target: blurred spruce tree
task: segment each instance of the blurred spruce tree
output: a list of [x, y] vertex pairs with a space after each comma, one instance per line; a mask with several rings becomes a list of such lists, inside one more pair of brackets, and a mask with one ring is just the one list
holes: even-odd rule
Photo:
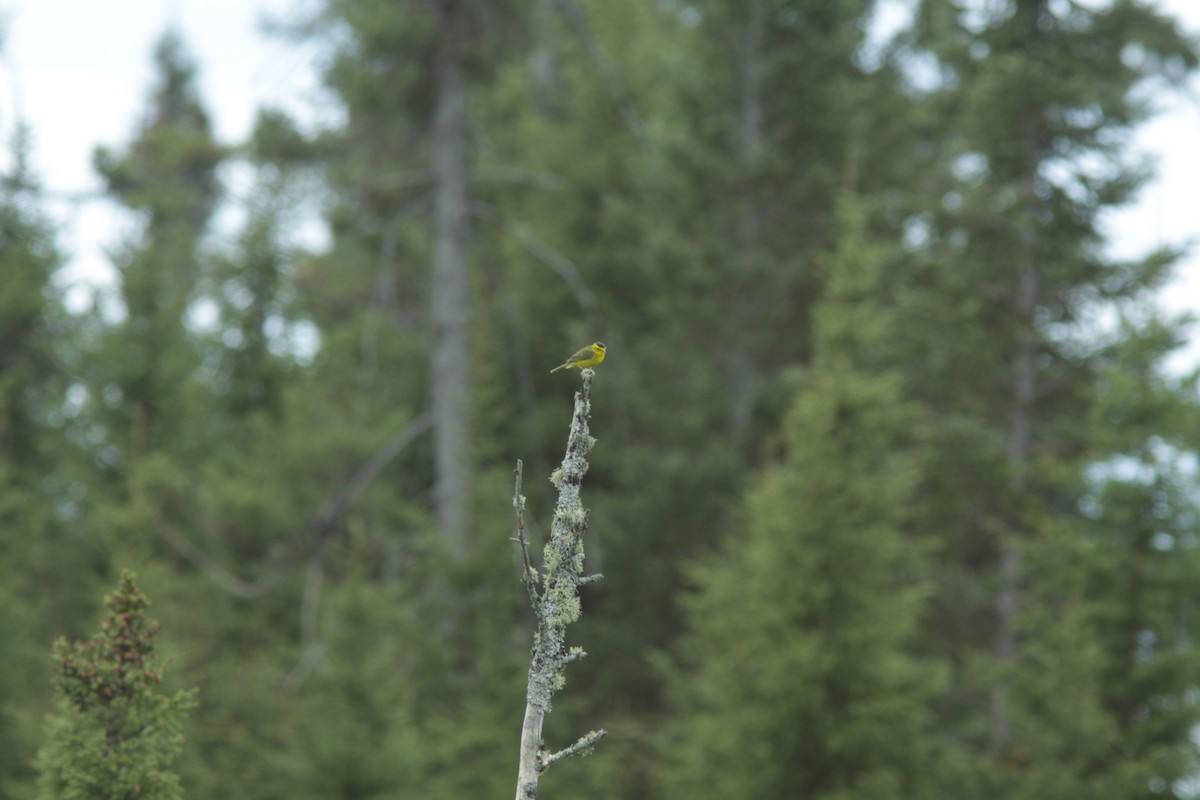
[[[1115, 507], [1096, 498], [1086, 478], [1099, 465], [1129, 458], [1142, 459], [1156, 436], [1178, 436], [1177, 417], [1195, 413], [1194, 400], [1159, 385], [1158, 400], [1125, 420], [1102, 412], [1131, 376], [1159, 375], [1172, 341], [1137, 346], [1137, 326], [1107, 326], [1104, 319], [1139, 318], [1170, 272], [1171, 252], [1123, 263], [1108, 256], [1102, 228], [1105, 213], [1129, 201], [1147, 173], [1128, 147], [1130, 131], [1147, 116], [1146, 91], [1186, 79], [1196, 64], [1196, 53], [1170, 20], [1140, 3], [1120, 1], [1095, 7], [1030, 0], [983, 5], [928, 0], [919, 5], [912, 42], [939, 70], [922, 73], [920, 96], [927, 104], [929, 148], [939, 162], [928, 174], [927, 208], [910, 219], [908, 238], [916, 256], [904, 293], [897, 346], [910, 349], [904, 370], [915, 397], [932, 409], [931, 458], [913, 523], [939, 539], [938, 587], [925, 628], [926, 647], [954, 665], [951, 690], [940, 705], [939, 724], [963, 761], [943, 774], [945, 793], [1003, 798], [1161, 795], [1181, 773], [1151, 748], [1129, 746], [1134, 717], [1183, 701], [1178, 683], [1111, 685], [1124, 668], [1150, 654], [1136, 642], [1163, 633], [1164, 618], [1099, 587], [1115, 541], [1147, 541], [1148, 534], [1113, 529]], [[1122, 569], [1141, 574], [1159, 555], [1126, 547]], [[1171, 750], [1188, 747], [1177, 726], [1157, 744]], [[1111, 628], [1115, 609], [1131, 624], [1119, 635]], [[1090, 502], [1103, 520], [1094, 525], [1081, 510]], [[1179, 508], [1165, 514], [1181, 524], [1193, 515]], [[1166, 413], [1140, 422], [1157, 401]], [[1171, 624], [1195, 624], [1180, 615]]]
[[769, 466], [748, 494], [741, 521], [718, 552], [692, 573], [698, 590], [687, 599], [688, 631], [680, 643], [681, 663], [671, 682], [673, 704], [663, 756], [668, 764], [664, 783], [667, 797], [713, 797], [814, 798], [927, 797], [934, 764], [930, 706], [944, 671], [911, 653], [925, 598], [926, 546], [906, 532], [924, 460], [919, 441], [921, 411], [902, 399], [902, 375], [881, 358], [897, 324], [891, 300], [881, 290], [882, 251], [866, 232], [864, 211], [855, 199], [845, 199], [838, 248], [828, 262], [828, 289], [814, 312], [814, 362], [804, 372], [795, 405], [785, 421], [786, 451], [780, 464]]
[[107, 614], [96, 637], [79, 643], [60, 639], [54, 646], [55, 678], [59, 694], [58, 709], [46, 721], [46, 741], [38, 756], [40, 798], [72, 800], [80, 798], [171, 800], [182, 797], [181, 785], [171, 766], [184, 745], [183, 724], [194, 703], [194, 692], [181, 691], [167, 697], [156, 689], [163, 679], [162, 667], [154, 647], [158, 625], [146, 616], [148, 602], [135, 583], [131, 573], [123, 572], [118, 587], [106, 601]]
[[34, 774], [32, 765], [41, 716], [48, 710], [50, 698], [45, 689], [45, 654], [56, 631], [78, 630], [94, 602], [91, 593], [96, 575], [107, 563], [97, 544], [80, 535], [74, 524], [80, 513], [81, 464], [67, 432], [78, 422], [76, 406], [68, 401], [72, 367], [79, 344], [77, 323], [65, 310], [61, 291], [54, 281], [63, 260], [43, 189], [28, 167], [28, 137], [19, 129], [12, 145], [11, 167], [0, 179], [0, 272], [4, 277], [0, 295], [0, 561], [4, 566], [4, 580], [0, 582], [0, 675], [0, 749], [9, 755], [0, 762], [0, 795], [18, 798], [31, 797]]
[[1186, 326], [1178, 319], [1163, 318], [1135, 307], [1122, 322], [1115, 340], [1097, 353], [1095, 400], [1087, 419], [1095, 433], [1089, 444], [1093, 455], [1080, 505], [1083, 537], [1080, 549], [1074, 553], [1073, 588], [1087, 597], [1093, 610], [1091, 621], [1100, 660], [1099, 676], [1102, 701], [1129, 762], [1127, 797], [1190, 796], [1186, 781], [1194, 775], [1197, 756], [1193, 733], [1200, 714], [1192, 698], [1195, 657], [1190, 644], [1200, 632], [1200, 620], [1189, 598], [1200, 575], [1200, 519], [1193, 488], [1196, 480], [1197, 374], [1173, 375], [1162, 367], [1164, 357], [1180, 345]]
[[[362, 795], [419, 789], [429, 796], [458, 796], [493, 784], [499, 792], [511, 785], [528, 643], [521, 624], [523, 603], [507, 536], [493, 533], [511, 527], [511, 508], [489, 499], [509, 495], [510, 447], [497, 445], [498, 432], [479, 423], [508, 395], [489, 368], [495, 346], [489, 241], [471, 236], [455, 267], [465, 270], [468, 294], [455, 308], [470, 347], [452, 366], [470, 376], [466, 409], [448, 409], [438, 399], [439, 341], [447, 332], [435, 308], [442, 231], [439, 120], [448, 50], [453, 51], [466, 109], [464, 148], [469, 228], [476, 222], [478, 191], [473, 164], [486, 144], [486, 119], [476, 103], [523, 29], [523, 3], [328, 3], [292, 30], [328, 55], [321, 78], [337, 115], [334, 125], [305, 132], [279, 112], [262, 115], [254, 144], [262, 161], [298, 176], [316, 173], [323, 179], [322, 212], [332, 237], [325, 252], [299, 254], [293, 261], [291, 311], [312, 323], [321, 343], [312, 364], [290, 384], [280, 436], [262, 448], [293, 453], [293, 482], [277, 484], [286, 493], [300, 486], [299, 504], [310, 511], [286, 546], [304, 551], [308, 563], [300, 634], [304, 645], [283, 682], [296, 716], [281, 763], [293, 796]], [[477, 520], [469, 529], [448, 537], [437, 488], [446, 476], [438, 451], [447, 411], [471, 432], [467, 490], [453, 499]], [[360, 484], [363, 473], [414, 420], [420, 434]]]
[[110, 198], [136, 214], [134, 230], [112, 251], [119, 276], [120, 309], [98, 323], [104, 328], [91, 363], [95, 369], [89, 388], [97, 422], [103, 425], [104, 439], [95, 456], [123, 480], [132, 480], [143, 456], [168, 447], [178, 452], [203, 441], [204, 387], [196, 382], [197, 353], [187, 329], [187, 316], [201, 272], [200, 245], [220, 196], [216, 170], [226, 154], [214, 139], [208, 114], [197, 93], [195, 69], [179, 36], [169, 32], [161, 39], [155, 53], [156, 82], [147, 113], [128, 146], [121, 150], [104, 147], [97, 149], [94, 160]]
[[88, 394], [76, 437], [91, 466], [82, 524], [92, 541], [103, 542], [112, 562], [137, 565], [145, 585], [159, 598], [169, 631], [162, 643], [185, 680], [203, 687], [206, 703], [197, 710], [191, 748], [178, 762], [184, 781], [202, 796], [228, 793], [228, 775], [242, 775], [255, 789], [244, 796], [270, 796], [283, 773], [276, 757], [258, 743], [277, 741], [291, 720], [278, 681], [296, 662], [302, 570], [315, 538], [306, 527], [331, 480], [308, 464], [315, 443], [298, 436], [284, 422], [309, 431], [319, 427], [308, 414], [289, 415], [295, 402], [288, 378], [295, 361], [285, 339], [291, 312], [282, 282], [286, 266], [276, 230], [287, 190], [255, 172], [239, 241], [219, 253], [211, 237], [214, 213], [227, 198], [219, 171], [231, 152], [216, 140], [198, 85], [197, 70], [177, 32], [167, 32], [155, 50], [155, 83], [144, 115], [129, 144], [97, 150], [95, 162], [111, 198], [132, 213], [131, 231], [113, 253], [119, 281], [116, 308], [105, 301], [85, 319], [88, 335], [76, 359]]

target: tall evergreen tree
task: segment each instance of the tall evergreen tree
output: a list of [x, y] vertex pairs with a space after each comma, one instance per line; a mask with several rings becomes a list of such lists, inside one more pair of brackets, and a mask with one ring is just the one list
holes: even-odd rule
[[671, 797], [851, 798], [928, 796], [931, 748], [926, 709], [936, 687], [936, 672], [909, 653], [925, 594], [917, 579], [922, 569], [921, 549], [904, 532], [921, 463], [913, 436], [920, 413], [901, 398], [901, 375], [879, 359], [896, 324], [880, 289], [881, 252], [866, 241], [862, 210], [854, 201], [846, 201], [839, 249], [830, 262], [829, 288], [815, 312], [815, 357], [785, 423], [787, 454], [749, 491], [742, 528], [729, 537], [719, 555], [695, 573], [699, 590], [687, 603], [690, 630], [683, 642], [684, 667], [675, 680], [674, 736], [669, 745]]
[[105, 563], [95, 544], [76, 534], [67, 523], [78, 514], [78, 460], [67, 436], [72, 411], [67, 402], [70, 349], [77, 345], [75, 325], [64, 308], [53, 280], [63, 258], [55, 240], [56, 232], [44, 208], [42, 189], [27, 168], [27, 134], [21, 129], [13, 144], [12, 169], [0, 177], [0, 274], [5, 275], [0, 294], [0, 560], [6, 571], [0, 590], [0, 649], [5, 655], [0, 670], [0, 748], [9, 755], [0, 764], [0, 795], [26, 797], [33, 778], [32, 761], [37, 739], [34, 726], [49, 703], [44, 691], [44, 654], [50, 643], [49, 630], [70, 629], [89, 606], [93, 573]]
[[34, 205], [38, 192], [27, 171], [23, 144], [17, 144], [14, 172], [4, 176], [0, 189], [0, 231], [4, 244], [6, 286], [0, 298], [0, 401], [0, 455], [4, 480], [26, 485], [34, 485], [45, 471], [45, 444], [38, 435], [47, 428], [52, 396], [47, 395], [61, 375], [53, 349], [55, 326], [50, 281], [61, 260], [53, 241], [52, 230]]
[[[858, 58], [872, 6], [871, 0], [837, 3], [754, 0], [747, 2], [712, 0], [693, 5], [699, 20], [695, 34], [698, 59], [723, 67], [704, 70], [701, 80], [686, 87], [687, 113], [698, 135], [676, 155], [708, 190], [688, 227], [710, 245], [706, 260], [718, 265], [711, 290], [721, 301], [720, 325], [714, 326], [714, 357], [724, 373], [729, 402], [727, 430], [734, 442], [751, 447], [754, 420], [778, 421], [764, 412], [781, 402], [770, 377], [780, 366], [805, 358], [813, 346], [808, 332], [811, 307], [821, 288], [815, 258], [832, 243], [834, 198], [849, 154], [874, 160], [871, 138], [887, 135], [886, 126], [871, 126], [872, 104], [886, 101], [888, 72], [866, 70]], [[874, 163], [863, 174], [863, 191], [874, 192], [895, 171]]]
[[[946, 182], [910, 232], [928, 259], [907, 299], [912, 317], [902, 331], [919, 336], [909, 370], [918, 393], [936, 412], [935, 457], [917, 522], [927, 530], [944, 532], [942, 575], [930, 632], [932, 646], [950, 655], [957, 671], [942, 723], [973, 754], [954, 791], [983, 792], [993, 797], [1089, 796], [1107, 781], [1123, 782], [1142, 756], [1123, 749], [1104, 695], [1105, 658], [1090, 605], [1055, 552], [1082, 546], [1087, 532], [1078, 515], [1085, 467], [1100, 455], [1091, 446], [1101, 434], [1082, 422], [1092, 418], [1101, 363], [1080, 339], [1096, 306], [1132, 301], [1162, 280], [1170, 260], [1157, 255], [1129, 265], [1106, 259], [1100, 225], [1103, 212], [1128, 201], [1144, 175], [1124, 152], [1128, 132], [1146, 115], [1140, 94], [1152, 79], [1182, 79], [1195, 64], [1195, 54], [1169, 21], [1139, 3], [1121, 0], [1099, 7], [1021, 0], [980, 7], [942, 0], [921, 3], [916, 40], [938, 59], [942, 72], [929, 100], [944, 123], [936, 130]], [[1144, 350], [1147, 368], [1159, 356]]]
[[181, 442], [196, 429], [187, 413], [197, 363], [196, 352], [186, 327], [186, 317], [200, 274], [199, 248], [219, 195], [216, 170], [224, 154], [213, 138], [210, 121], [197, 92], [195, 70], [177, 33], [167, 32], [156, 49], [157, 80], [147, 114], [132, 142], [122, 152], [100, 147], [94, 161], [111, 198], [138, 215], [138, 228], [116, 251], [123, 318], [105, 335], [97, 361], [96, 383], [92, 388], [107, 430], [105, 459], [120, 465], [126, 478], [141, 455]]
[[[771, 3], [699, 3], [687, 7], [577, 3], [590, 25], [583, 35], [567, 15], [550, 18], [559, 28], [555, 57], [563, 90], [553, 115], [505, 117], [514, 141], [498, 132], [496, 157], [522, 164], [532, 184], [496, 190], [512, 265], [505, 277], [529, 326], [511, 337], [539, 342], [534, 363], [556, 363], [563, 341], [575, 342], [594, 330], [610, 344], [610, 367], [605, 373], [624, 455], [610, 479], [620, 502], [597, 502], [596, 514], [615, 535], [602, 543], [599, 556], [624, 564], [627, 570], [600, 590], [614, 620], [639, 620], [645, 640], [664, 645], [679, 626], [669, 600], [679, 576], [663, 581], [658, 566], [675, 554], [705, 549], [717, 538], [713, 520], [736, 491], [740, 465], [757, 462], [786, 405], [785, 367], [809, 357], [808, 308], [822, 286], [815, 255], [830, 244], [830, 208], [853, 143], [887, 131], [867, 121], [886, 100], [900, 102], [894, 75], [873, 72], [856, 63], [867, 4]], [[629, 661], [632, 674], [612, 675], [616, 683], [650, 694], [643, 663]], [[874, 193], [889, 173], [871, 160], [867, 192]], [[514, 413], [512, 422], [525, 430], [544, 420]], [[563, 188], [533, 183], [537, 175], [561, 179]], [[560, 333], [546, 335], [543, 321], [561, 319]], [[749, 37], [755, 41], [744, 65], [737, 60]], [[528, 101], [528, 85], [512, 95], [510, 102]], [[752, 130], [746, 134], [739, 121], [744, 106]], [[747, 89], [742, 70], [755, 76]], [[730, 158], [744, 146], [745, 158]]]
[[1088, 486], [1082, 504], [1087, 546], [1076, 554], [1085, 571], [1081, 582], [1094, 607], [1095, 640], [1103, 655], [1100, 677], [1102, 698], [1131, 769], [1126, 796], [1136, 798], [1190, 796], [1186, 781], [1193, 775], [1198, 756], [1193, 734], [1200, 713], [1191, 695], [1196, 658], [1191, 645], [1200, 631], [1200, 622], [1189, 598], [1200, 572], [1200, 517], [1192, 490], [1195, 480], [1196, 373], [1179, 378], [1162, 373], [1161, 360], [1178, 345], [1183, 325], [1152, 316], [1139, 322], [1128, 318], [1121, 327], [1119, 340], [1099, 353], [1097, 400], [1092, 410], [1094, 462], [1087, 472]]
[[[304, 153], [321, 170], [329, 188], [326, 212], [332, 237], [328, 251], [296, 260], [296, 311], [312, 320], [321, 339], [314, 363], [285, 399], [284, 435], [309, 461], [296, 460], [294, 474], [311, 495], [330, 498], [299, 526], [309, 560], [301, 634], [307, 647], [287, 682], [302, 720], [336, 717], [336, 724], [298, 737], [298, 756], [287, 767], [303, 791], [370, 792], [419, 787], [434, 796], [486, 785], [494, 754], [497, 788], [511, 782], [504, 744], [512, 741], [501, 714], [506, 701], [519, 705], [524, 647], [515, 635], [522, 596], [508, 592], [510, 573], [494, 570], [507, 560], [507, 541], [475, 534], [493, 527], [471, 524], [475, 486], [502, 487], [508, 473], [488, 470], [477, 449], [493, 451], [473, 422], [490, 389], [477, 376], [485, 356], [475, 345], [492, 339], [477, 310], [483, 290], [477, 243], [472, 240], [475, 187], [471, 170], [481, 143], [471, 97], [490, 80], [516, 3], [328, 3], [318, 10], [317, 42], [330, 54], [323, 80], [344, 119], [311, 139]], [[397, 684], [389, 702], [368, 716], [343, 714], [337, 704], [355, 696], [372, 705], [380, 677], [391, 669]], [[479, 767], [469, 775], [444, 767], [460, 753]], [[383, 743], [377, 754], [359, 753], [345, 743], [373, 739]], [[507, 506], [493, 506], [487, 518], [507, 526]]]
[[[902, 156], [905, 99], [892, 66], [870, 70], [858, 59], [869, 4], [781, 3], [618, 4], [586, 1], [543, 3], [535, 32], [539, 60], [511, 67], [484, 100], [496, 112], [480, 174], [514, 175], [522, 180], [484, 182], [489, 205], [480, 233], [499, 240], [503, 259], [491, 274], [502, 305], [500, 376], [520, 391], [515, 402], [489, 404], [497, 435], [544, 444], [559, 380], [538, 381], [538, 370], [561, 359], [563, 344], [603, 338], [611, 353], [598, 378], [601, 424], [620, 457], [595, 463], [594, 555], [608, 578], [591, 593], [580, 631], [593, 652], [576, 677], [586, 685], [563, 700], [567, 705], [602, 704], [579, 712], [587, 720], [615, 705], [622, 710], [607, 752], [652, 734], [664, 691], [648, 656], [671, 645], [682, 626], [676, 596], [687, 580], [679, 564], [716, 546], [747, 471], [776, 447], [779, 424], [793, 390], [787, 368], [811, 357], [810, 308], [824, 283], [817, 256], [833, 240], [831, 210], [850, 153], [863, 161], [863, 191], [873, 216], [908, 161]], [[579, 765], [596, 784], [631, 794], [645, 793], [653, 765], [649, 747], [634, 744], [613, 774], [599, 758]]]
[[[328, 478], [312, 470], [297, 478], [298, 451], [311, 444], [278, 426], [288, 401], [281, 375], [283, 363], [264, 354], [279, 272], [269, 213], [252, 211], [242, 247], [231, 247], [228, 258], [216, 258], [206, 237], [222, 193], [218, 172], [227, 150], [214, 139], [210, 119], [198, 91], [197, 72], [178, 33], [167, 32], [155, 49], [155, 82], [144, 117], [128, 145], [97, 150], [95, 164], [112, 200], [131, 212], [136, 225], [113, 254], [119, 277], [119, 314], [96, 313], [81, 365], [90, 400], [81, 415], [88, 425], [80, 437], [94, 467], [82, 525], [122, 563], [135, 563], [162, 606], [172, 631], [164, 643], [189, 642], [174, 657], [181, 675], [202, 685], [210, 702], [198, 711], [192, 751], [181, 760], [180, 769], [202, 794], [227, 794], [226, 774], [278, 778], [269, 755], [245, 742], [269, 740], [287, 720], [277, 682], [297, 643], [299, 592], [293, 578], [310, 552], [305, 520], [319, 506], [311, 486], [328, 487]], [[219, 347], [194, 313], [201, 307], [216, 311]]]
[[471, 377], [477, 367], [476, 342], [483, 340], [474, 309], [480, 294], [472, 229], [476, 212], [472, 165], [480, 148], [477, 122], [471, 118], [473, 92], [486, 85], [508, 52], [504, 42], [519, 28], [522, 4], [448, 0], [434, 3], [328, 3], [317, 12], [320, 44], [330, 50], [330, 66], [322, 76], [331, 96], [345, 113], [345, 123], [323, 135], [320, 145], [334, 201], [328, 213], [334, 239], [330, 253], [314, 262], [305, 286], [317, 325], [359, 330], [346, 355], [335, 356], [357, 367], [362, 409], [429, 408], [433, 416], [431, 464], [432, 505], [446, 549], [462, 564], [473, 552], [471, 515], [478, 458], [473, 454], [478, 396]]

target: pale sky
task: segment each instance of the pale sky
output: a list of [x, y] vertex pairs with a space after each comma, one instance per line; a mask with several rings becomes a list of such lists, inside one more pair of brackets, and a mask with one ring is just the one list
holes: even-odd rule
[[[127, 142], [146, 104], [152, 78], [152, 48], [168, 24], [178, 28], [198, 66], [202, 97], [212, 114], [218, 139], [231, 144], [247, 136], [257, 108], [266, 103], [282, 104], [297, 112], [311, 111], [314, 88], [312, 52], [258, 33], [262, 15], [312, 5], [301, 0], [0, 0], [4, 35], [0, 53], [0, 156], [6, 159], [15, 121], [24, 120], [33, 131], [33, 167], [55, 197], [72, 197], [99, 188], [91, 167], [92, 150], [99, 144], [122, 145]], [[1160, 175], [1143, 190], [1136, 205], [1110, 215], [1109, 228], [1113, 252], [1123, 257], [1140, 255], [1157, 246], [1197, 241], [1198, 247], [1178, 268], [1178, 278], [1161, 299], [1168, 309], [1200, 311], [1200, 77], [1195, 77], [1186, 95], [1164, 96], [1160, 102], [1161, 114], [1143, 127], [1136, 140], [1138, 150], [1156, 158]], [[123, 219], [105, 204], [57, 202], [54, 209], [67, 227], [62, 243], [72, 258], [63, 280], [69, 284], [103, 283], [109, 273], [103, 248], [118, 240]], [[1177, 18], [1189, 33], [1200, 38], [1200, 0], [1159, 0], [1157, 5]], [[1196, 335], [1187, 360], [1200, 363], [1200, 334]]]
[[[228, 144], [241, 141], [249, 134], [258, 108], [271, 103], [299, 113], [311, 110], [315, 84], [312, 52], [258, 32], [264, 15], [311, 6], [300, 0], [0, 0], [3, 39], [0, 49], [0, 159], [7, 160], [15, 123], [25, 121], [33, 136], [33, 168], [55, 200], [52, 210], [67, 225], [62, 243], [70, 258], [62, 283], [82, 287], [110, 282], [113, 277], [103, 250], [119, 240], [125, 219], [110, 203], [69, 201], [100, 189], [100, 183], [91, 166], [93, 150], [100, 145], [123, 147], [130, 139], [146, 108], [154, 77], [153, 49], [168, 26], [179, 30], [197, 67], [201, 97], [210, 113], [218, 140]], [[90, 292], [68, 295], [78, 303]]]

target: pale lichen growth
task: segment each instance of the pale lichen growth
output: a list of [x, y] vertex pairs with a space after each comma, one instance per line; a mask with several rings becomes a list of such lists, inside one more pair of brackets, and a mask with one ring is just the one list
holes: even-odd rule
[[[588, 513], [580, 501], [580, 488], [589, 466], [585, 456], [597, 442], [588, 432], [590, 382], [595, 374], [587, 368], [583, 372], [583, 388], [576, 396], [566, 451], [561, 466], [552, 473], [549, 480], [559, 492], [549, 536], [543, 551], [543, 568], [536, 581], [543, 589], [530, 594], [538, 621], [528, 679], [526, 719], [522, 737], [522, 773], [527, 779], [557, 760], [572, 755], [587, 753], [604, 734], [603, 730], [590, 732], [568, 748], [549, 755], [539, 744], [543, 715], [549, 712], [553, 695], [565, 685], [564, 666], [585, 656], [584, 649], [566, 644], [566, 627], [581, 618], [582, 606], [578, 591], [580, 585], [597, 580], [599, 575], [584, 577], [584, 536], [588, 528]], [[537, 782], [523, 784], [519, 775], [518, 786], [529, 786], [526, 797], [533, 797]]]
[[544, 551], [544, 561], [546, 573], [550, 575], [554, 574], [561, 564], [562, 557], [558, 550], [553, 548], [547, 547]]
[[569, 622], [575, 622], [580, 618], [582, 610], [581, 601], [578, 595], [576, 594], [566, 600], [563, 605], [565, 613]]
[[561, 582], [555, 584], [544, 598], [545, 611], [547, 624], [552, 627], [563, 627], [577, 620], [581, 614], [581, 603], [574, 586]]
[[556, 523], [560, 522], [569, 527], [575, 529], [586, 524], [587, 518], [587, 511], [577, 504], [574, 508], [561, 508], [556, 511], [555, 518]]

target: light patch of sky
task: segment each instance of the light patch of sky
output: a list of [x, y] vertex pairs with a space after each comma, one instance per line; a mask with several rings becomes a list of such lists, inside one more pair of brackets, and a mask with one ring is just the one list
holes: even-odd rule
[[[154, 79], [153, 48], [165, 31], [171, 28], [181, 31], [187, 51], [197, 66], [200, 98], [208, 106], [217, 140], [230, 144], [246, 139], [259, 107], [270, 103], [309, 118], [316, 89], [311, 52], [261, 32], [262, 19], [301, 7], [301, 0], [112, 0], [96, 4], [73, 0], [0, 0], [0, 17], [4, 32], [0, 53], [0, 160], [9, 163], [11, 142], [18, 123], [25, 122], [32, 134], [31, 166], [52, 198], [52, 211], [62, 224], [62, 244], [70, 258], [60, 277], [70, 305], [77, 308], [92, 301], [94, 289], [111, 287], [115, 279], [108, 254], [134, 228], [129, 216], [99, 197], [100, 183], [91, 165], [96, 146], [123, 147], [132, 137], [145, 112]], [[235, 186], [239, 181], [235, 170], [228, 177]]]
[[[1135, 203], [1108, 214], [1105, 223], [1109, 244], [1109, 253], [1116, 258], [1134, 259], [1162, 247], [1185, 247], [1185, 255], [1176, 266], [1175, 279], [1158, 294], [1161, 306], [1167, 313], [1200, 315], [1200, 246], [1200, 216], [1197, 212], [1197, 187], [1200, 181], [1200, 107], [1200, 76], [1194, 76], [1182, 90], [1161, 92], [1153, 103], [1157, 114], [1139, 129], [1133, 140], [1134, 153], [1151, 160], [1156, 176], [1141, 191]], [[1195, 40], [1200, 41], [1200, 4], [1193, 0], [1159, 0], [1156, 6], [1179, 21], [1181, 28]], [[1193, 328], [1188, 343], [1167, 365], [1172, 371], [1182, 371], [1200, 365], [1200, 336]]]
[[[314, 0], [123, 0], [93, 3], [70, 0], [0, 0], [4, 34], [0, 60], [0, 159], [6, 159], [17, 121], [26, 121], [33, 134], [32, 166], [54, 198], [70, 262], [62, 277], [77, 304], [90, 296], [90, 287], [111, 285], [114, 277], [106, 251], [118, 245], [131, 226], [128, 216], [95, 197], [100, 186], [90, 164], [97, 145], [123, 145], [131, 137], [151, 90], [153, 45], [170, 25], [180, 30], [198, 66], [202, 97], [209, 106], [219, 140], [230, 143], [245, 139], [260, 105], [280, 105], [311, 120], [317, 94], [313, 52], [260, 32], [261, 17], [310, 8]], [[1200, 238], [1195, 188], [1200, 180], [1200, 78], [1194, 78], [1185, 92], [1162, 92], [1157, 99], [1159, 114], [1137, 132], [1132, 147], [1156, 161], [1158, 173], [1129, 207], [1109, 213], [1105, 221], [1113, 257], [1135, 258], [1163, 246], [1181, 246]], [[1161, 303], [1167, 311], [1200, 313], [1200, 253], [1191, 250], [1178, 266], [1176, 279], [1161, 293]], [[881, 42], [905, 24], [911, 15], [912, 0], [881, 0], [871, 32]], [[1200, 3], [1195, 0], [1158, 0], [1156, 7], [1178, 19], [1185, 31], [1200, 36]], [[1194, 336], [1179, 364], [1200, 364], [1200, 336]], [[323, 231], [312, 225], [298, 235], [307, 242], [320, 242]], [[239, 182], [236, 172], [228, 177], [235, 189]], [[1105, 0], [1088, 0], [1088, 5], [1101, 5]]]
[[[1108, 243], [1107, 254], [1114, 259], [1137, 259], [1161, 248], [1184, 248], [1185, 254], [1176, 267], [1174, 279], [1159, 294], [1160, 307], [1169, 315], [1190, 314], [1200, 316], [1200, 222], [1196, 189], [1200, 182], [1200, 92], [1200, 76], [1193, 76], [1184, 88], [1156, 91], [1151, 105], [1157, 113], [1137, 130], [1130, 141], [1132, 159], [1148, 159], [1155, 169], [1155, 177], [1144, 186], [1133, 204], [1108, 212], [1102, 220]], [[874, 52], [911, 20], [913, 0], [880, 0], [869, 33], [869, 43], [863, 58], [871, 65]], [[1159, 0], [1151, 5], [1177, 20], [1183, 31], [1200, 42], [1200, 3], [1195, 0]], [[1177, 373], [1200, 366], [1200, 332], [1192, 330], [1186, 346], [1167, 362], [1168, 371]], [[936, 69], [930, 64], [910, 65], [912, 79], [936, 83]], [[1092, 321], [1104, 328], [1115, 324], [1115, 316], [1100, 314]], [[1101, 9], [1107, 0], [1085, 0], [1081, 5]], [[1092, 171], [1103, 172], [1107, 165], [1100, 163], [1085, 164]], [[980, 0], [980, 10], [988, 4]]]

